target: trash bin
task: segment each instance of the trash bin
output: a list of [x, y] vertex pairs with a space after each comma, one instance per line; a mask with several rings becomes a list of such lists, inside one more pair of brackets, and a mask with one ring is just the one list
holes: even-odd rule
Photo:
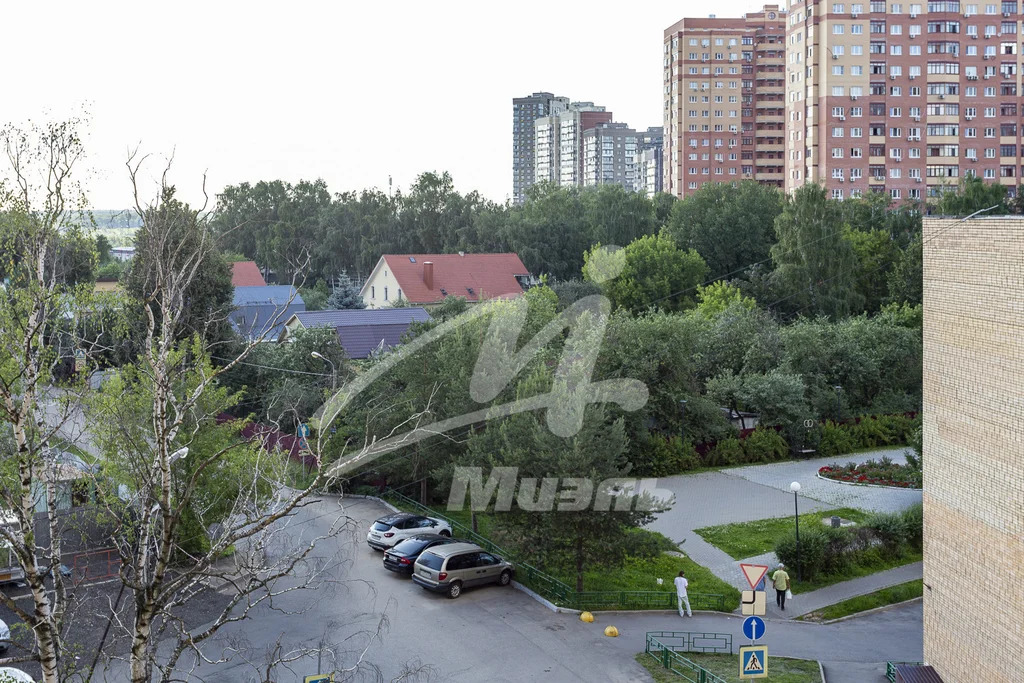
[[831, 524], [832, 528], [841, 528], [841, 518], [838, 516], [831, 516]]

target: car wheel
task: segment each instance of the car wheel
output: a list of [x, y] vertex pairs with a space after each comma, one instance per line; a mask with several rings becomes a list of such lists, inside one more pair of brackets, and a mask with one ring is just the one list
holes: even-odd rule
[[511, 580], [511, 571], [506, 569], [500, 575], [498, 581], [499, 585], [506, 586], [510, 584]]
[[447, 597], [451, 599], [456, 599], [461, 595], [462, 587], [462, 583], [459, 581], [455, 581], [450, 584], [448, 588]]
[[451, 537], [451, 532], [447, 530], [441, 530], [438, 534], [444, 537]]

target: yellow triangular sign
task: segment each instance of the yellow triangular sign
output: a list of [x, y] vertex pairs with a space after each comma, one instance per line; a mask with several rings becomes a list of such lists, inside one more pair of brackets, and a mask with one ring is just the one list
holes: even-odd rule
[[752, 590], [756, 590], [757, 586], [768, 571], [768, 567], [763, 565], [745, 564], [740, 563], [740, 567]]
[[759, 654], [756, 651], [751, 653], [744, 667], [744, 673], [761, 673], [765, 671], [759, 658]]

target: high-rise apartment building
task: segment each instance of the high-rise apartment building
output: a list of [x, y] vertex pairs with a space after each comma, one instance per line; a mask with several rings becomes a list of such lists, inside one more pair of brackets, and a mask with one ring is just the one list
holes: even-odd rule
[[664, 190], [681, 197], [710, 182], [725, 182], [752, 179], [782, 187], [784, 178], [786, 12], [777, 5], [765, 5], [762, 11], [734, 18], [683, 19], [667, 29], [664, 35]]
[[663, 127], [650, 127], [644, 132], [638, 132], [638, 146], [636, 156], [636, 182], [634, 187], [635, 191], [643, 193], [650, 197], [662, 191], [663, 177], [663, 144], [664, 140]]
[[[968, 4], [953, 0], [914, 3], [793, 0], [785, 13], [774, 5], [739, 19], [684, 19], [665, 31], [665, 190], [681, 196], [708, 181], [729, 181], [749, 177], [793, 190], [810, 181], [825, 185], [835, 198], [856, 197], [868, 191], [883, 192], [896, 200], [934, 197], [969, 174], [1006, 185], [1012, 195], [1022, 173], [1021, 130], [1020, 0]], [[737, 76], [741, 82], [739, 94], [732, 87]], [[739, 97], [739, 111], [730, 106]]]
[[535, 173], [535, 120], [549, 115], [553, 108], [558, 109], [568, 104], [568, 98], [556, 96], [547, 92], [537, 92], [527, 97], [513, 98], [513, 202], [518, 203], [524, 202], [526, 190], [534, 183]]
[[581, 185], [588, 186], [618, 184], [631, 191], [636, 189], [636, 156], [638, 145], [638, 134], [625, 123], [600, 123], [596, 127], [583, 131], [583, 148], [584, 168]]
[[885, 192], [895, 199], [918, 199], [936, 195], [968, 174], [1015, 187], [1020, 175], [1020, 9], [1017, 0], [971, 4], [950, 0], [931, 2], [826, 2], [795, 0], [790, 6], [787, 36], [787, 189], [794, 189], [809, 181], [825, 184], [836, 198], [857, 196], [869, 191]]
[[602, 123], [612, 122], [612, 113], [605, 110], [604, 106], [597, 106], [590, 102], [573, 102], [559, 116], [559, 184], [565, 186], [582, 185], [584, 176], [584, 132], [593, 128]]

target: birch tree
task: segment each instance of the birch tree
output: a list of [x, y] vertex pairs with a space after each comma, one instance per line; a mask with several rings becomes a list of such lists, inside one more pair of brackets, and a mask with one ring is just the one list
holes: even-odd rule
[[[55, 682], [73, 675], [74, 658], [62, 658], [69, 605], [67, 581], [61, 572], [61, 521], [57, 513], [57, 461], [53, 442], [67, 434], [83, 390], [82, 374], [67, 376], [68, 366], [78, 351], [80, 367], [86, 365], [93, 349], [74, 337], [81, 316], [92, 308], [91, 284], [74, 284], [80, 277], [70, 272], [83, 264], [79, 253], [74, 264], [69, 256], [84, 240], [74, 220], [84, 206], [83, 196], [74, 176], [83, 153], [77, 120], [22, 128], [7, 126], [0, 133], [7, 168], [0, 186], [0, 266], [3, 292], [0, 298], [0, 513], [8, 523], [0, 525], [0, 540], [9, 546], [31, 595], [31, 607], [18, 603], [0, 591], [0, 601], [27, 625], [34, 637], [31, 651], [0, 659], [0, 665], [15, 661], [38, 660], [44, 683]], [[36, 505], [42, 502], [49, 539], [42, 543], [36, 535]]]

